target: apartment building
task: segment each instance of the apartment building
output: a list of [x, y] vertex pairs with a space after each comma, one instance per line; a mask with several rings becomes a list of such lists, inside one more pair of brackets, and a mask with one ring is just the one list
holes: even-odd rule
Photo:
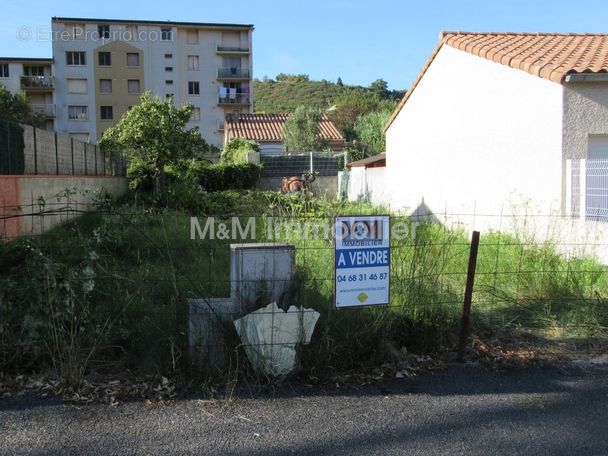
[[[71, 134], [75, 139], [97, 142], [107, 128], [114, 125], [129, 108], [138, 103], [141, 92], [148, 90], [162, 97], [172, 97], [177, 105], [191, 104], [195, 107], [188, 127], [198, 126], [202, 136], [211, 144], [219, 146], [223, 145], [224, 121], [227, 114], [252, 112], [252, 39], [253, 25], [178, 22], [71, 18], [53, 17], [51, 27], [53, 57], [50, 71], [55, 131]], [[13, 58], [8, 67], [18, 64]], [[13, 80], [9, 89], [17, 89]]]
[[31, 100], [33, 109], [45, 115], [47, 129], [53, 130], [56, 113], [53, 97], [54, 88], [53, 65], [52, 59], [44, 58], [8, 58], [0, 57], [0, 82], [10, 91], [14, 93], [24, 91]]

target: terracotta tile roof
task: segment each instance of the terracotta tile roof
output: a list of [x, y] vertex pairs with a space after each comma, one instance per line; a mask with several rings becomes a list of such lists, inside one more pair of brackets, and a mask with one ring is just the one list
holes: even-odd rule
[[439, 42], [421, 71], [387, 123], [385, 129], [389, 127], [444, 44], [486, 59], [524, 71], [536, 76], [561, 84], [567, 75], [577, 73], [608, 73], [608, 34], [570, 34], [548, 33], [482, 33], [460, 32], [442, 32]]
[[[237, 137], [243, 138], [259, 142], [279, 142], [283, 141], [283, 127], [289, 115], [286, 113], [280, 113], [276, 114], [240, 114], [237, 118], [227, 119], [225, 125], [228, 140]], [[320, 134], [323, 139], [329, 142], [345, 142], [344, 138], [341, 133], [327, 117], [323, 116], [320, 125]]]

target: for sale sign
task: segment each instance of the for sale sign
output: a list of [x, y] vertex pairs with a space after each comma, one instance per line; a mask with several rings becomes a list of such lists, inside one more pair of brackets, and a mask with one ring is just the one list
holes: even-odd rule
[[341, 216], [334, 219], [335, 251], [335, 303], [337, 308], [377, 305], [389, 304], [390, 278], [390, 216]]

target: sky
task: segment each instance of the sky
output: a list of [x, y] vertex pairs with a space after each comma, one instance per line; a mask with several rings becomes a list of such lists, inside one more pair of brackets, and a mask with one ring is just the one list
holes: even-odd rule
[[[50, 26], [51, 16], [74, 17], [236, 23], [254, 24], [253, 45], [254, 78], [273, 77], [280, 73], [308, 74], [313, 79], [335, 80], [339, 77], [346, 83], [366, 86], [378, 78], [386, 80], [391, 89], [406, 89], [414, 79], [438, 40], [439, 32], [447, 30], [475, 31], [582, 32], [608, 32], [608, 1], [591, 0], [579, 1], [550, 0], [460, 1], [335, 0], [269, 1], [247, 0], [173, 0], [166, 2], [131, 0], [106, 0], [102, 2], [89, 2], [85, 0], [4, 0], [0, 19], [0, 57], [51, 57], [51, 42], [36, 40], [36, 30]], [[23, 39], [23, 29], [32, 31], [31, 39]]]

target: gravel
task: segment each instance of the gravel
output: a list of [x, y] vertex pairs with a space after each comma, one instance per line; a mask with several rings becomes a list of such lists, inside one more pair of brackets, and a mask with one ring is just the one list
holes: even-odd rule
[[296, 388], [283, 387], [261, 397], [248, 397], [242, 394], [229, 401], [211, 401], [196, 397], [178, 399], [167, 404], [139, 402], [123, 403], [116, 407], [99, 404], [78, 407], [50, 399], [22, 398], [0, 400], [0, 454], [20, 455], [79, 454], [107, 455], [208, 454], [249, 455], [299, 454], [363, 455], [372, 454], [552, 454], [608, 454], [608, 380], [606, 368], [583, 371], [579, 369], [538, 368], [505, 372], [493, 372], [477, 367], [453, 367], [443, 372], [422, 375], [414, 379], [397, 379], [357, 388], [322, 390], [300, 386]]

